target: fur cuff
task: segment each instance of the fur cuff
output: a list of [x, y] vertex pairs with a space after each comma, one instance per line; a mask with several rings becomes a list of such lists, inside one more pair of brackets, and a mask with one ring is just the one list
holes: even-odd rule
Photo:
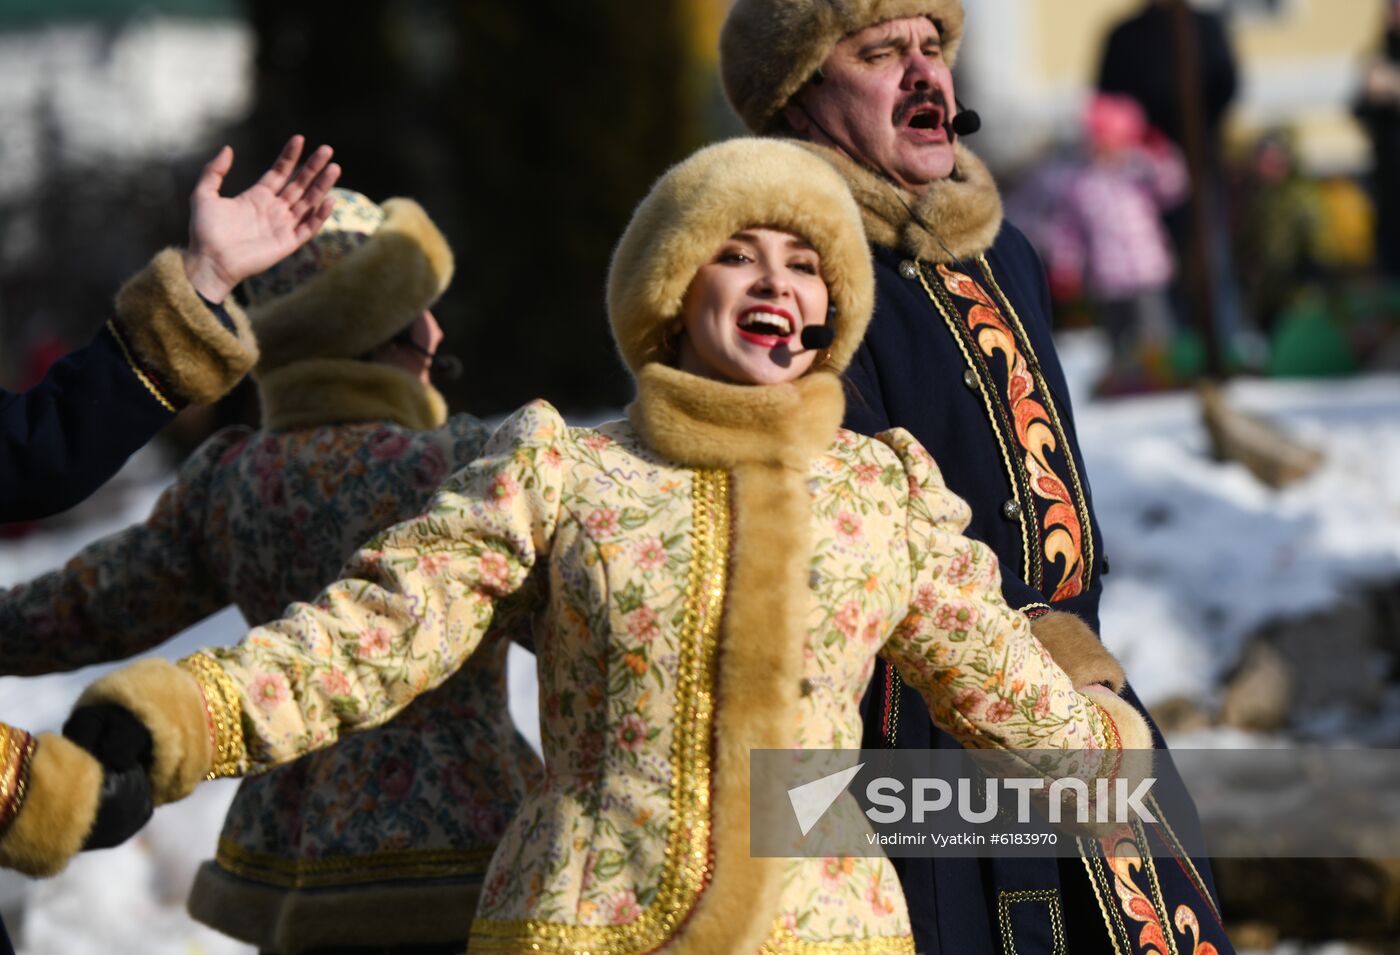
[[1112, 731], [1116, 731], [1122, 750], [1150, 750], [1154, 748], [1152, 732], [1146, 719], [1132, 704], [1101, 686], [1089, 685], [1080, 691], [1102, 710], [1113, 723]]
[[131, 345], [144, 368], [183, 398], [197, 404], [211, 404], [229, 391], [257, 363], [258, 348], [246, 316], [231, 298], [222, 303], [236, 325], [236, 334], [229, 332], [203, 302], [188, 281], [179, 250], [171, 248], [158, 253], [147, 268], [128, 281], [117, 295], [116, 309], [121, 336]]
[[0, 842], [0, 864], [31, 876], [51, 876], [60, 872], [81, 848], [96, 818], [103, 776], [101, 767], [91, 755], [65, 738], [55, 734], [43, 734], [39, 739], [31, 761], [26, 793], [18, 814]]
[[210, 720], [200, 685], [191, 674], [162, 659], [142, 660], [99, 679], [82, 694], [77, 705], [112, 703], [125, 707], [138, 717], [151, 733], [155, 745], [151, 777], [153, 802], [160, 805], [183, 798], [201, 781], [207, 778], [213, 767], [214, 751]]
[[1105, 684], [1116, 694], [1123, 689], [1126, 679], [1121, 665], [1103, 644], [1099, 637], [1076, 615], [1060, 611], [1053, 611], [1030, 621], [1032, 633], [1069, 677], [1076, 689], [1092, 684]]

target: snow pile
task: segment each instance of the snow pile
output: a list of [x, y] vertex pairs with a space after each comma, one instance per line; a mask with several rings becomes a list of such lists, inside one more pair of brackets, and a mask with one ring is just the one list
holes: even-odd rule
[[1400, 378], [1374, 378], [1328, 383], [1240, 382], [1228, 391], [1234, 407], [1269, 416], [1295, 437], [1325, 452], [1326, 463], [1309, 479], [1279, 492], [1265, 487], [1238, 464], [1212, 462], [1195, 397], [1179, 395], [1088, 405], [1077, 418], [1110, 567], [1102, 607], [1102, 631], [1107, 644], [1120, 655], [1135, 687], [1149, 705], [1172, 695], [1207, 696], [1238, 658], [1244, 640], [1266, 622], [1328, 608], [1349, 590], [1400, 578], [1400, 397]]

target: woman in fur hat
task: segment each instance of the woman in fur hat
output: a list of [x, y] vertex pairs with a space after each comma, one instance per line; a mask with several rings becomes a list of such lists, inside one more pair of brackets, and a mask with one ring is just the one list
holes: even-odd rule
[[[473, 415], [448, 416], [428, 373], [442, 334], [428, 308], [447, 287], [454, 264], [446, 240], [416, 202], [394, 198], [380, 206], [356, 193], [336, 189], [329, 221], [304, 248], [243, 284], [262, 357], [254, 373], [264, 410], [261, 430], [234, 427], [217, 433], [192, 455], [147, 521], [85, 548], [62, 569], [0, 595], [0, 658], [5, 673], [31, 676], [139, 654], [231, 603], [249, 620], [269, 619], [336, 579], [344, 560], [370, 535], [419, 512], [442, 480], [477, 457], [489, 432]], [[461, 952], [486, 863], [528, 785], [539, 777], [539, 762], [507, 714], [504, 641], [497, 641], [441, 687], [412, 704], [393, 724], [244, 783], [230, 809], [216, 857], [200, 869], [189, 905], [193, 916], [228, 934], [277, 953], [337, 950], [346, 945], [399, 945], [394, 951]], [[330, 696], [349, 701], [357, 690], [325, 683]], [[387, 906], [400, 913], [397, 921], [382, 917]]]
[[[878, 652], [895, 660], [950, 730], [977, 745], [1107, 750], [1148, 744], [1146, 724], [1110, 692], [1078, 693], [997, 593], [998, 567], [986, 549], [960, 535], [967, 508], [944, 488], [931, 458], [902, 430], [867, 439], [839, 428], [844, 405], [839, 377], [871, 316], [872, 270], [855, 202], [830, 166], [791, 143], [738, 139], [702, 151], [664, 176], [638, 209], [613, 259], [608, 302], [614, 335], [639, 389], [626, 421], [573, 429], [546, 403], [529, 404], [499, 428], [481, 459], [446, 482], [426, 513], [373, 539], [349, 562], [345, 579], [231, 649], [201, 652], [179, 664], [148, 660], [96, 682], [80, 703], [101, 710], [105, 734], [151, 738], [150, 774], [158, 803], [180, 798], [208, 775], [237, 775], [278, 765], [347, 731], [377, 724], [478, 653], [497, 612], [524, 604], [535, 611], [546, 769], [494, 856], [471, 937], [470, 952], [737, 952], [809, 950], [913, 952], [894, 870], [885, 859], [753, 859], [749, 847], [749, 754], [753, 749], [847, 748], [860, 738], [859, 699]], [[820, 355], [797, 346], [801, 329], [833, 322], [835, 339]]]

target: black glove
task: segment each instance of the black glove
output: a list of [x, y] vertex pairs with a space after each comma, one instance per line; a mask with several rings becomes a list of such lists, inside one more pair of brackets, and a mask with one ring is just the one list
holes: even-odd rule
[[[63, 726], [63, 735], [92, 754], [104, 767], [109, 775], [140, 768], [143, 776], [149, 772], [153, 757], [153, 741], [149, 730], [131, 711], [117, 704], [103, 703], [81, 706], [75, 709]], [[104, 777], [104, 798], [109, 781]]]
[[154, 809], [148, 772], [140, 766], [121, 771], [104, 770], [99, 804], [94, 824], [82, 847], [83, 851], [109, 848], [119, 845], [137, 833], [150, 820]]

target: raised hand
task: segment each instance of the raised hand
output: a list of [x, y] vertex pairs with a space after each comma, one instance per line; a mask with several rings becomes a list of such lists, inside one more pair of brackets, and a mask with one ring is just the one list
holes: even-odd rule
[[222, 197], [219, 190], [233, 163], [233, 150], [226, 146], [205, 166], [191, 196], [190, 241], [184, 256], [185, 272], [197, 291], [210, 302], [222, 302], [240, 281], [261, 272], [289, 255], [315, 234], [331, 213], [334, 200], [326, 196], [341, 174], [340, 165], [330, 162], [332, 148], [320, 145], [297, 170], [305, 139], [297, 134], [288, 141], [275, 162], [252, 187], [235, 197]]

